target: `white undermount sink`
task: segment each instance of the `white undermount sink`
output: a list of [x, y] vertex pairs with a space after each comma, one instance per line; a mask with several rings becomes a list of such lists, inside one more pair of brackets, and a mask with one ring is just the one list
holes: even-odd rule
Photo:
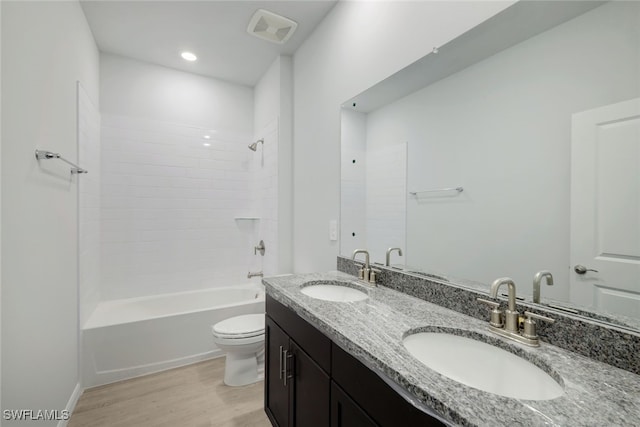
[[550, 400], [564, 395], [563, 387], [544, 371], [528, 361], [505, 350], [471, 338], [440, 332], [420, 332], [406, 336], [402, 342], [411, 355], [428, 367], [451, 379], [471, 387], [502, 396], [526, 400]]
[[354, 288], [340, 284], [342, 282], [320, 281], [305, 284], [300, 291], [306, 295], [313, 298], [327, 301], [338, 302], [350, 302], [359, 301], [369, 298], [366, 293]]

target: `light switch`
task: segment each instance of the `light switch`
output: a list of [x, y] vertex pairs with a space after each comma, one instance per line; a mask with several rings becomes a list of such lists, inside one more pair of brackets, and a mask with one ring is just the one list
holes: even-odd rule
[[330, 241], [337, 241], [337, 221], [335, 220], [331, 220], [329, 224], [329, 237]]

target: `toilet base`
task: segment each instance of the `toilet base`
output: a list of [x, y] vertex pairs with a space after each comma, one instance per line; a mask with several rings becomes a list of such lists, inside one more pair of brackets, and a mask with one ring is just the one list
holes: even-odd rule
[[264, 379], [264, 350], [262, 349], [258, 354], [254, 353], [239, 353], [227, 352], [226, 357], [225, 364], [224, 383], [229, 386], [242, 386], [255, 383]]

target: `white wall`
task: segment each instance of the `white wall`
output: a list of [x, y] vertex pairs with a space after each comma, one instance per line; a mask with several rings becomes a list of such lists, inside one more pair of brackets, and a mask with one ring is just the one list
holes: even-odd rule
[[298, 273], [334, 269], [340, 244], [328, 240], [329, 220], [338, 219], [340, 198], [340, 107], [341, 103], [426, 54], [505, 8], [514, 2], [390, 2], [339, 2], [297, 51], [294, 57], [294, 235], [294, 268]]
[[253, 89], [246, 87], [111, 55], [101, 54], [102, 169], [101, 214], [102, 234], [101, 297], [106, 300], [237, 284], [247, 281], [246, 274], [251, 265], [254, 243], [244, 223], [234, 220], [238, 216], [244, 216], [251, 210], [250, 171], [254, 155], [246, 146], [251, 142], [253, 123]]
[[367, 159], [366, 152], [366, 127], [367, 115], [350, 109], [343, 109], [341, 116], [341, 162], [340, 241], [341, 255], [350, 256], [354, 250], [367, 247], [366, 206], [366, 163]]
[[409, 142], [409, 191], [462, 185], [465, 191], [456, 197], [409, 198], [407, 263], [486, 283], [503, 276], [514, 277], [521, 294], [531, 294], [531, 282], [536, 271], [547, 269], [555, 275], [555, 286], [542, 289], [543, 297], [569, 301], [569, 238], [571, 117], [573, 113], [639, 96], [640, 30], [637, 26], [640, 4], [633, 2], [609, 3], [487, 59], [388, 106], [368, 114], [368, 147], [378, 147], [402, 138]]
[[254, 158], [255, 162], [256, 179], [261, 183], [255, 199], [263, 204], [259, 210], [262, 218], [256, 227], [260, 230], [256, 236], [258, 240], [268, 235], [269, 242], [264, 241], [268, 248], [263, 261], [264, 274], [288, 273], [292, 271], [292, 116], [292, 62], [289, 56], [280, 56], [273, 63], [254, 88], [254, 140], [266, 137], [264, 147], [260, 146]]
[[119, 56], [101, 53], [100, 58], [100, 90], [102, 95], [100, 105], [101, 113], [106, 114], [150, 119], [158, 121], [218, 129], [228, 132], [245, 132], [250, 129], [253, 123], [252, 102], [253, 92], [250, 87], [239, 85], [129, 59]]
[[[265, 276], [278, 274], [279, 252], [278, 231], [279, 227], [278, 216], [278, 167], [279, 143], [278, 120], [277, 117], [268, 124], [255, 132], [253, 140], [261, 139], [265, 142], [258, 145], [255, 152], [246, 150], [251, 157], [249, 162], [250, 198], [251, 213], [260, 219], [246, 224], [251, 236], [249, 244], [251, 259], [249, 266], [249, 271], [254, 272], [262, 271]], [[266, 248], [264, 256], [252, 249], [257, 246], [262, 239]]]
[[[76, 119], [76, 82], [81, 81], [94, 103], [98, 103], [98, 52], [80, 6], [77, 2], [2, 2], [2, 285], [2, 387], [3, 409], [65, 409], [78, 386], [78, 181], [81, 177], [71, 177], [69, 167], [60, 161], [48, 160], [37, 162], [33, 154], [36, 148], [59, 152], [72, 161], [78, 158]], [[7, 422], [2, 425], [55, 425], [55, 422]]]
[[[406, 250], [407, 143], [388, 135], [379, 146], [368, 146], [369, 141], [378, 141], [375, 135], [368, 137], [368, 115], [345, 107], [341, 113], [341, 170], [340, 253], [344, 256], [351, 256], [356, 248], [367, 248], [371, 262], [384, 263], [387, 249], [393, 246]], [[392, 263], [402, 262], [396, 260], [397, 252]]]
[[279, 253], [278, 274], [293, 273], [293, 176], [293, 122], [294, 118], [293, 97], [294, 90], [293, 75], [293, 62], [290, 56], [280, 56], [280, 106], [279, 129], [278, 176], [278, 239]]
[[79, 178], [79, 279], [79, 320], [81, 329], [100, 300], [100, 259], [101, 241], [100, 205], [101, 175], [100, 116], [97, 105], [93, 103], [82, 85], [78, 83], [78, 160], [80, 165], [90, 172]]
[[[372, 262], [385, 263], [387, 248], [398, 247], [405, 251], [407, 246], [407, 143], [398, 141], [393, 135], [386, 146], [366, 149], [366, 220], [367, 246]], [[406, 263], [406, 258], [398, 260], [398, 253], [394, 252], [391, 263]]]

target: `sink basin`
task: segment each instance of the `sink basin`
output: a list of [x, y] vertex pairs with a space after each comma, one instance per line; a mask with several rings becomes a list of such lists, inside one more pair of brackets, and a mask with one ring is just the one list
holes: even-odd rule
[[564, 395], [563, 387], [544, 371], [528, 361], [500, 348], [466, 337], [445, 333], [421, 332], [409, 335], [403, 340], [403, 344], [410, 354], [428, 367], [451, 379], [471, 387], [506, 397], [528, 400], [550, 400]]
[[340, 283], [342, 282], [317, 281], [305, 285], [301, 290], [302, 293], [313, 298], [327, 301], [340, 302], [350, 302], [359, 301], [369, 298], [366, 293], [354, 288]]

